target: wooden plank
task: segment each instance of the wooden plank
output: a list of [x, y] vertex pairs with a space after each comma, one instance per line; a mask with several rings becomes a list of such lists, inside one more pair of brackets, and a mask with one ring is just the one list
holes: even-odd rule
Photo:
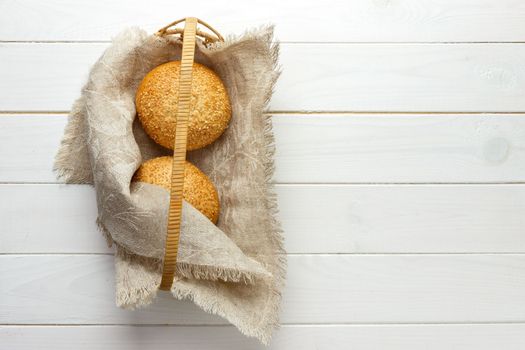
[[40, 117], [13, 115], [11, 116], [0, 116], [0, 169], [0, 182], [57, 182], [56, 177], [52, 170], [55, 155], [59, 146], [67, 120], [65, 116], [48, 115]]
[[212, 1], [204, 1], [197, 7], [190, 3], [174, 3], [166, 0], [151, 0], [146, 7], [142, 2], [121, 0], [106, 2], [101, 0], [91, 1], [86, 0], [76, 1], [74, 8], [65, 0], [54, 0], [43, 2], [31, 1], [9, 1], [2, 4], [0, 35], [0, 40], [107, 40], [123, 28], [134, 25], [153, 31], [168, 23], [185, 15], [196, 16], [210, 22], [226, 35], [231, 32], [240, 33], [246, 29], [268, 23], [276, 23], [278, 38], [284, 41], [378, 42], [393, 41], [470, 41], [522, 41], [525, 36], [525, 30], [522, 20], [525, 15], [525, 7], [522, 2], [510, 0], [487, 1], [449, 0], [411, 0], [389, 1], [345, 0], [331, 1], [329, 6], [319, 1], [307, 0], [280, 1], [272, 0], [250, 2], [249, 6], [240, 1], [229, 2], [228, 6]]
[[73, 348], [77, 350], [139, 350], [143, 349], [170, 350], [176, 348], [182, 348], [186, 350], [229, 350], [233, 349], [256, 350], [288, 350], [293, 347], [304, 350], [341, 350], [345, 349], [375, 350], [383, 348], [387, 345], [389, 350], [425, 350], [462, 349], [491, 350], [499, 348], [503, 345], [506, 350], [522, 350], [525, 346], [525, 324], [471, 324], [469, 325], [331, 325], [327, 326], [305, 325], [283, 326], [275, 335], [269, 347], [264, 347], [255, 340], [244, 337], [232, 327], [221, 327], [217, 326], [199, 327], [102, 326], [0, 326], [0, 337], [4, 346], [12, 350], [32, 350], [36, 349], [69, 350]]
[[[0, 185], [0, 211], [3, 217], [0, 234], [0, 254], [15, 253], [112, 253], [112, 249], [108, 248], [105, 240], [98, 230], [96, 223], [97, 212], [95, 192], [91, 186], [83, 185]], [[38, 248], [34, 245], [38, 242]]]
[[324, 115], [311, 115], [303, 117], [284, 116], [276, 118], [277, 166], [275, 177], [277, 182], [358, 183], [500, 182], [524, 181], [525, 175], [525, 119], [520, 115], [351, 115], [328, 116]]
[[[525, 182], [525, 115], [366, 115], [342, 114], [338, 115], [276, 115], [273, 120], [277, 147], [275, 183], [454, 183], [463, 182], [484, 183]], [[0, 182], [57, 182], [51, 168], [61, 138], [66, 121], [64, 115], [2, 115], [0, 121]]]
[[[519, 185], [351, 185], [277, 185], [280, 215], [285, 235], [286, 250], [291, 253], [525, 253], [525, 221], [522, 215], [525, 211], [525, 185]], [[94, 191], [90, 186], [38, 185], [0, 185], [0, 211], [4, 215], [0, 236], [0, 254], [32, 253], [111, 253], [95, 224], [96, 208]]]
[[[283, 324], [366, 323], [436, 323], [525, 322], [525, 304], [522, 299], [525, 292], [525, 255], [470, 255], [294, 255], [288, 257], [288, 274], [283, 303], [282, 320]], [[0, 324], [223, 324], [219, 318], [200, 312], [192, 304], [173, 301], [164, 293], [153, 306], [137, 311], [124, 311], [114, 307], [113, 257], [105, 255], [0, 255]]]
[[[525, 58], [525, 44], [445, 44], [425, 45], [403, 44], [282, 44], [280, 61], [283, 73], [277, 84], [270, 106], [273, 111], [349, 111], [471, 112], [525, 112], [525, 70], [521, 69]], [[15, 43], [0, 45], [0, 59], [3, 63], [0, 67], [0, 93], [3, 97], [0, 101], [0, 111], [68, 111], [79, 93], [90, 67], [108, 45], [104, 43], [47, 43]]]

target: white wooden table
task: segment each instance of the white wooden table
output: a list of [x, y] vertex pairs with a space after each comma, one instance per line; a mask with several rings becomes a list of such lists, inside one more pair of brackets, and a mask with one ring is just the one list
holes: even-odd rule
[[525, 2], [514, 0], [448, 0], [228, 1], [190, 1], [0, 0], [0, 349], [156, 349], [262, 349], [260, 344], [244, 337], [220, 318], [205, 314], [191, 304], [162, 298], [148, 309], [132, 312], [115, 308], [112, 255], [95, 226], [96, 207], [91, 187], [58, 184], [50, 168], [72, 103], [78, 95], [89, 68], [119, 30], [133, 24], [152, 31], [177, 18], [192, 15], [207, 20], [223, 33], [240, 33], [246, 28], [274, 22], [281, 45], [282, 74], [270, 106], [274, 119], [278, 151], [275, 177], [289, 258], [288, 282], [283, 302], [282, 329], [277, 332], [270, 349], [479, 349], [525, 349], [525, 70]]

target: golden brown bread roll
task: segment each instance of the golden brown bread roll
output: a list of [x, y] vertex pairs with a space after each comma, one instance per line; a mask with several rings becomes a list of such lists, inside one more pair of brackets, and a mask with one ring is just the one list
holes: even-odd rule
[[[146, 133], [157, 143], [169, 149], [173, 149], [178, 103], [178, 92], [180, 61], [173, 61], [161, 65], [155, 68], [147, 74], [139, 85], [135, 99], [138, 116]], [[187, 150], [194, 150], [207, 146], [217, 139], [227, 127], [231, 116], [231, 107], [227, 91], [219, 77], [212, 70], [201, 64], [195, 62], [193, 66], [192, 83], [191, 111], [188, 123], [188, 131]]]
[[[213, 223], [217, 223], [220, 211], [218, 194], [213, 184], [206, 175], [190, 162], [186, 161], [185, 164], [184, 179], [183, 198], [212, 221]], [[134, 175], [132, 181], [138, 181], [161, 186], [170, 191], [172, 164], [173, 158], [169, 156], [165, 156], [148, 160], [141, 165]]]

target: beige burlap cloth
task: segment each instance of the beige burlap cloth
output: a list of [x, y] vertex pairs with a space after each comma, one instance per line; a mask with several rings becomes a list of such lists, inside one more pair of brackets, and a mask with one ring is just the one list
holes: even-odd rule
[[[212, 68], [222, 79], [229, 93], [233, 113], [231, 123], [221, 138], [207, 148], [188, 153], [188, 158], [210, 177], [218, 191], [222, 208], [217, 227], [188, 203], [183, 203], [182, 224], [176, 276], [171, 292], [176, 299], [190, 299], [204, 310], [224, 317], [246, 335], [256, 337], [267, 344], [273, 329], [278, 325], [278, 314], [285, 271], [285, 257], [279, 223], [276, 218], [277, 203], [269, 182], [273, 172], [273, 136], [270, 117], [263, 113], [278, 75], [276, 66], [278, 47], [272, 40], [272, 28], [262, 28], [208, 47], [197, 45], [195, 60]], [[59, 177], [68, 183], [89, 183], [95, 186], [98, 209], [98, 225], [110, 243], [116, 246], [116, 302], [118, 306], [130, 308], [148, 305], [155, 298], [160, 281], [166, 231], [169, 192], [160, 187], [143, 183], [131, 183], [131, 177], [142, 162], [156, 156], [171, 154], [168, 150], [154, 144], [145, 134], [136, 118], [134, 96], [138, 85], [147, 72], [165, 62], [180, 59], [181, 45], [179, 39], [155, 36], [137, 28], [130, 28], [118, 35], [92, 68], [80, 97], [73, 106], [55, 165]]]

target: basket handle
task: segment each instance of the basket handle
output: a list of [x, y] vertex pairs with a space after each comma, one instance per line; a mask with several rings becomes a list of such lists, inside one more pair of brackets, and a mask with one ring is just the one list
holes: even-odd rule
[[[186, 155], [188, 123], [191, 107], [192, 74], [197, 36], [203, 37], [206, 44], [223, 38], [216, 31], [204, 22], [193, 17], [189, 17], [174, 22], [159, 30], [156, 34], [160, 36], [174, 34], [179, 34], [182, 38], [182, 48], [178, 91], [179, 89], [173, 157], [167, 230], [161, 282], [158, 289], [167, 291], [171, 289], [175, 275], [180, 233], [184, 179], [184, 172]], [[217, 37], [202, 32], [197, 29], [198, 22], [209, 28]], [[168, 29], [171, 27], [185, 21], [184, 29]]]
[[[202, 38], [205, 44], [213, 43], [219, 41], [224, 41], [224, 39], [219, 32], [212, 27], [207, 23], [197, 18], [195, 18], [198, 24], [202, 25], [209, 29], [214, 35], [200, 30], [197, 27], [196, 31], [196, 35]], [[155, 34], [160, 36], [178, 34], [184, 38], [184, 29], [180, 28], [170, 28], [178, 24], [188, 20], [189, 18], [184, 19], [180, 19], [173, 22], [158, 30]]]

